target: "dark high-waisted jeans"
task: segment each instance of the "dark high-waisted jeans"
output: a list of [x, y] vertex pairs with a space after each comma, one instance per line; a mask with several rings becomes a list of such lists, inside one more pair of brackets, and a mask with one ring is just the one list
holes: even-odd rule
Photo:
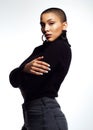
[[23, 109], [24, 119], [24, 125], [22, 129], [23, 130], [68, 130], [67, 126], [67, 122], [65, 117], [62, 111], [61, 110], [59, 105], [56, 100], [51, 98], [46, 97], [42, 97], [44, 98], [41, 98], [34, 100], [30, 102], [25, 103], [22, 105]]

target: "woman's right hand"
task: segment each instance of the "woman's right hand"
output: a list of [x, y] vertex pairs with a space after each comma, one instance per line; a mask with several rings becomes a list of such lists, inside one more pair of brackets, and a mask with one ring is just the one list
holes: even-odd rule
[[48, 71], [52, 70], [50, 69], [50, 65], [47, 63], [43, 61], [42, 61], [44, 57], [42, 56], [37, 58], [36, 58], [30, 62], [26, 64], [23, 71], [28, 72], [26, 73], [31, 73], [37, 75], [43, 75], [43, 73], [48, 73]]

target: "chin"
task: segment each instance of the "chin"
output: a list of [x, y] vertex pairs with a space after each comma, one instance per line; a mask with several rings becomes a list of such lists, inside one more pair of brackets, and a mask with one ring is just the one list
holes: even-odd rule
[[52, 42], [56, 40], [51, 38], [49, 39], [47, 39], [47, 41]]

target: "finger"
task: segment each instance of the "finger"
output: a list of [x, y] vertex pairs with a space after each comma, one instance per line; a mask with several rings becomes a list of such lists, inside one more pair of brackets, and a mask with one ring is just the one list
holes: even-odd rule
[[51, 66], [47, 63], [43, 61], [36, 61], [37, 64], [43, 65], [49, 67]]
[[47, 70], [40, 68], [35, 67], [31, 67], [32, 71], [33, 71], [41, 73], [48, 73], [48, 70]]
[[35, 60], [41, 60], [45, 57], [44, 56], [40, 56], [40, 57], [35, 58]]
[[43, 75], [43, 73], [37, 72], [33, 70], [29, 71], [33, 74], [38, 75]]
[[34, 67], [38, 69], [42, 69], [46, 71], [50, 71], [51, 70], [48, 66], [40, 64], [34, 63], [34, 65], [30, 67], [33, 68]]

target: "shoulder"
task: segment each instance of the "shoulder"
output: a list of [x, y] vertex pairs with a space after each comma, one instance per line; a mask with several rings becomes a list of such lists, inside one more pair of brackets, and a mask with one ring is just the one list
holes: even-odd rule
[[56, 44], [56, 53], [58, 56], [59, 61], [63, 63], [63, 61], [65, 65], [69, 63], [70, 63], [71, 59], [72, 59], [72, 55], [71, 46], [68, 41], [69, 40], [65, 39], [63, 40], [58, 40]]
[[38, 46], [36, 46], [34, 50], [37, 50], [42, 48], [43, 44], [42, 44]]
[[65, 54], [69, 52], [71, 53], [71, 46], [68, 41], [67, 39], [60, 39], [55, 41], [54, 42], [54, 47], [58, 53], [64, 54], [63, 53]]

